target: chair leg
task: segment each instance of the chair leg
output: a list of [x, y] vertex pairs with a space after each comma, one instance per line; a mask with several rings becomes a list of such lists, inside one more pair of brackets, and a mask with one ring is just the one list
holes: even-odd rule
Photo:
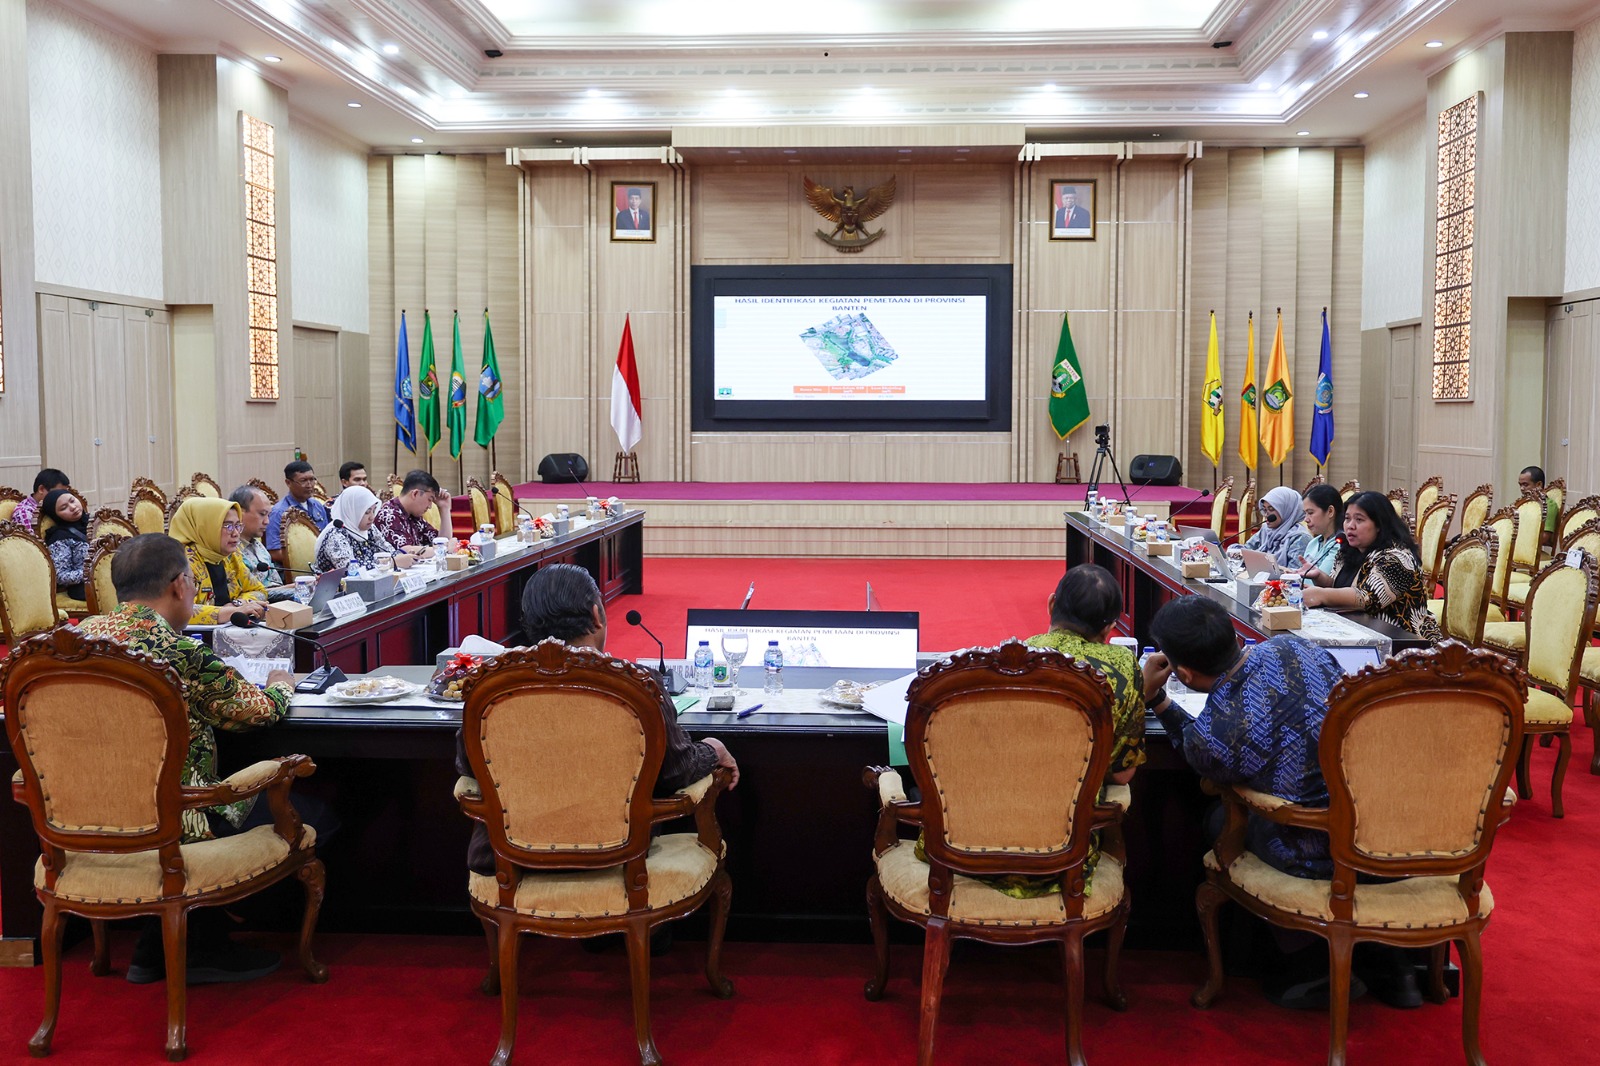
[[304, 883], [306, 899], [298, 947], [299, 962], [313, 984], [327, 982], [329, 969], [314, 958], [312, 950], [312, 938], [325, 892], [325, 868], [320, 859], [311, 859], [300, 868], [296, 875]]
[[166, 976], [168, 1027], [166, 1047], [167, 1060], [173, 1062], [182, 1061], [187, 1055], [186, 1035], [187, 912], [180, 906], [172, 906], [161, 914]]
[[500, 991], [500, 978], [498, 944], [498, 934], [496, 925], [487, 918], [480, 918], [487, 937], [489, 961], [488, 971], [480, 984], [480, 991], [486, 995], [498, 995]]
[[1570, 728], [1556, 735], [1558, 750], [1552, 781], [1552, 815], [1557, 818], [1564, 818], [1564, 807], [1562, 795], [1565, 775], [1571, 758], [1572, 746]]
[[1120, 985], [1119, 972], [1120, 954], [1126, 934], [1129, 911], [1129, 905], [1126, 897], [1119, 908], [1120, 914], [1109, 930], [1106, 953], [1104, 979], [1106, 1002], [1109, 1007], [1119, 1012], [1127, 1010], [1127, 998]]
[[1330, 984], [1329, 993], [1330, 1025], [1328, 1066], [1345, 1066], [1349, 1016], [1353, 941], [1348, 928], [1330, 930], [1329, 944], [1330, 954]]
[[865, 983], [864, 996], [868, 1001], [880, 1001], [885, 993], [888, 976], [889, 954], [888, 931], [888, 914], [877, 875], [874, 873], [869, 879], [867, 886], [867, 907], [875, 954], [876, 969], [874, 975]]
[[1482, 968], [1482, 954], [1478, 931], [1473, 929], [1467, 932], [1460, 944], [1461, 963], [1463, 1040], [1466, 1059], [1470, 1066], [1486, 1066], [1479, 1045], [1479, 1023], [1481, 1000]]
[[1531, 776], [1530, 764], [1534, 735], [1525, 733], [1516, 768], [1516, 783], [1518, 798], [1524, 800], [1531, 799], [1532, 793], [1530, 780]]
[[653, 1040], [650, 1016], [650, 926], [642, 919], [637, 919], [625, 930], [630, 972], [636, 1041], [642, 1066], [660, 1066], [662, 1060]]
[[1191, 995], [1191, 1005], [1198, 1009], [1208, 1009], [1222, 990], [1224, 979], [1217, 915], [1220, 907], [1227, 899], [1226, 894], [1209, 881], [1200, 883], [1196, 891], [1196, 906], [1206, 945], [1208, 965], [1208, 972], [1206, 982]]
[[1449, 943], [1441, 943], [1432, 946], [1430, 953], [1429, 976], [1426, 996], [1429, 1001], [1439, 1005], [1448, 1001], [1448, 992], [1444, 978], [1445, 968], [1449, 960]]
[[29, 1053], [35, 1057], [44, 1057], [49, 1054], [59, 1013], [62, 971], [61, 954], [64, 923], [55, 903], [46, 903], [42, 922], [40, 939], [45, 980], [45, 1012], [39, 1028], [29, 1042]]
[[951, 936], [947, 922], [940, 918], [931, 918], [926, 928], [919, 1021], [918, 1056], [919, 1066], [932, 1066], [935, 1030], [942, 994], [942, 985], [948, 966]]
[[1086, 1066], [1082, 1049], [1082, 1026], [1084, 979], [1084, 964], [1082, 934], [1076, 927], [1066, 932], [1062, 942], [1065, 986], [1066, 1030], [1066, 1049], [1069, 1066]]
[[1591, 730], [1594, 743], [1590, 769], [1591, 774], [1600, 775], [1600, 708], [1597, 708], [1594, 690], [1584, 686], [1583, 691], [1583, 708], [1586, 722]]
[[501, 920], [498, 925], [496, 938], [501, 1006], [501, 1033], [499, 1043], [491, 1060], [491, 1066], [506, 1066], [510, 1063], [515, 1042], [517, 1021], [519, 931], [511, 920]]
[[734, 985], [721, 973], [721, 956], [727, 919], [731, 906], [732, 882], [725, 869], [719, 869], [713, 880], [713, 894], [710, 935], [707, 951], [706, 976], [715, 995], [721, 999], [730, 999], [734, 993]]
[[102, 977], [110, 974], [110, 961], [106, 919], [90, 919], [93, 942], [94, 955], [91, 964], [91, 974], [98, 977]]

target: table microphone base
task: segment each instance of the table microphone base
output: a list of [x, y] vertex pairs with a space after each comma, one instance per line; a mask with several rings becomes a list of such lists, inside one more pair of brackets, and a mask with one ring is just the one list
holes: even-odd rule
[[347, 677], [341, 669], [333, 666], [323, 666], [314, 670], [295, 686], [295, 691], [300, 693], [323, 694], [332, 685], [346, 681]]

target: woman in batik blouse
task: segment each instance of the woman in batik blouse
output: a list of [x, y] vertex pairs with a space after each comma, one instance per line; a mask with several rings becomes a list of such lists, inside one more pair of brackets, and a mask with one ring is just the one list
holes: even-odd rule
[[[1423, 574], [1417, 546], [1389, 500], [1381, 493], [1366, 490], [1354, 496], [1346, 506], [1343, 529], [1346, 545], [1337, 561], [1331, 588], [1311, 586], [1303, 590], [1306, 606], [1363, 611], [1434, 642], [1444, 638], [1438, 624], [1427, 608], [1432, 589]], [[1309, 571], [1314, 581], [1324, 576], [1318, 571]], [[1343, 581], [1353, 572], [1353, 580]]]

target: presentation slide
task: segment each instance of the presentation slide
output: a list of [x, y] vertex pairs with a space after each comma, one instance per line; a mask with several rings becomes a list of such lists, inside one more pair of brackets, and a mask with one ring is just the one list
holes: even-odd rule
[[713, 300], [714, 334], [713, 389], [717, 401], [986, 401], [988, 296], [975, 294], [919, 295], [716, 295]]
[[720, 639], [726, 631], [744, 632], [749, 638], [749, 650], [743, 666], [760, 670], [767, 642], [777, 640], [784, 656], [784, 667], [799, 667], [915, 669], [920, 623], [916, 612], [848, 611], [734, 610], [690, 608], [687, 613], [685, 658], [691, 659], [700, 640], [709, 641], [716, 661], [724, 660]]

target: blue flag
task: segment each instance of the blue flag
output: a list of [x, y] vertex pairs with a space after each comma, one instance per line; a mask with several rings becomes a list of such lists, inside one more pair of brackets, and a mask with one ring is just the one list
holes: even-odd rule
[[409, 362], [409, 349], [404, 311], [402, 311], [397, 344], [397, 360], [394, 389], [393, 410], [396, 426], [396, 439], [409, 451], [415, 452], [416, 438], [416, 424], [413, 403], [413, 389]]
[[1321, 467], [1326, 465], [1335, 433], [1333, 409], [1333, 385], [1331, 361], [1331, 348], [1326, 307], [1322, 313], [1322, 333], [1319, 372], [1315, 393], [1314, 413], [1309, 450]]

